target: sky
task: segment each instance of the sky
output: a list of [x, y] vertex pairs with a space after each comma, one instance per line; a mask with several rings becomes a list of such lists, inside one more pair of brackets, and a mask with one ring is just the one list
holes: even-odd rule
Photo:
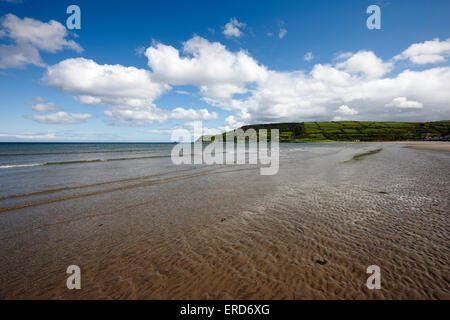
[[[267, 1], [196, 1], [16, 0], [0, 0], [0, 141], [49, 141], [167, 142], [175, 129], [190, 128], [200, 120], [206, 135], [257, 123], [354, 120], [377, 121], [427, 121], [450, 120], [450, 0], [362, 0], [328, 1], [323, 0]], [[366, 11], [371, 4], [380, 7], [381, 29], [369, 29], [366, 23], [371, 14]], [[69, 29], [67, 7], [77, 5], [80, 9], [80, 29]]]

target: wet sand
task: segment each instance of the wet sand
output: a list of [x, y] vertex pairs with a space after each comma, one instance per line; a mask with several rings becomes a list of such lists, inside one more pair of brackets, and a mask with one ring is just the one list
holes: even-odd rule
[[[92, 183], [74, 187], [49, 188], [36, 194], [18, 193], [0, 198], [0, 251], [2, 259], [0, 266], [0, 299], [335, 299], [450, 299], [450, 227], [449, 210], [450, 188], [449, 153], [407, 149], [398, 144], [354, 145], [330, 144], [310, 147], [295, 145], [282, 147], [280, 173], [275, 176], [260, 176], [257, 166], [188, 166], [153, 175], [144, 175], [130, 179], [115, 178], [108, 182]], [[81, 290], [67, 290], [66, 285], [66, 267], [74, 264], [80, 266], [82, 274]], [[375, 264], [381, 267], [381, 290], [368, 290], [366, 268]], [[105, 163], [88, 164], [96, 171]]]
[[405, 142], [389, 142], [395, 144], [400, 144], [404, 145], [408, 148], [410, 148], [420, 150], [428, 150], [437, 151], [450, 152], [450, 142], [446, 141], [409, 141]]

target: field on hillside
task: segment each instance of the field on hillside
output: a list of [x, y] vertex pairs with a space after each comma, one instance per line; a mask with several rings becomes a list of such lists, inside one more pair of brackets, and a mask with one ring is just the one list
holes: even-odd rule
[[[330, 141], [397, 141], [433, 139], [438, 140], [448, 140], [450, 135], [450, 121], [427, 122], [423, 123], [415, 122], [371, 122], [349, 121], [340, 121], [338, 122], [313, 122], [291, 123], [279, 123], [250, 125], [242, 127], [243, 130], [254, 129], [258, 132], [259, 129], [267, 129], [270, 138], [270, 129], [279, 129], [280, 137], [280, 142], [307, 142]], [[210, 137], [205, 136], [202, 141], [211, 141]], [[226, 138], [226, 132], [222, 136]]]

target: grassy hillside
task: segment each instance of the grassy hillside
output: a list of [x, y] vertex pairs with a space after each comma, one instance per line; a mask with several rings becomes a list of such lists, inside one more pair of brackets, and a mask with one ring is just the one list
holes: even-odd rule
[[[330, 141], [391, 141], [414, 140], [424, 140], [428, 139], [439, 140], [450, 140], [450, 121], [444, 121], [420, 123], [398, 122], [371, 122], [349, 121], [340, 121], [338, 122], [314, 122], [292, 123], [282, 123], [268, 124], [248, 125], [241, 128], [245, 130], [252, 128], [257, 131], [260, 129], [267, 129], [270, 138], [270, 129], [279, 129], [280, 135], [280, 142], [307, 142]], [[204, 141], [210, 141], [210, 138], [204, 136]], [[227, 133], [223, 133], [224, 138]]]

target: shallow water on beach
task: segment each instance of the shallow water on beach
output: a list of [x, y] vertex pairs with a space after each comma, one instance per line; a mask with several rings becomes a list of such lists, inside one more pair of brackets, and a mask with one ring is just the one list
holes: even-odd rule
[[[174, 165], [169, 156], [174, 144], [0, 144], [0, 298], [115, 299], [400, 299], [414, 298], [450, 299], [450, 222], [449, 215], [450, 183], [450, 153], [408, 149], [401, 145], [377, 143], [366, 144], [308, 143], [309, 144], [280, 144], [280, 170], [276, 176], [260, 176], [259, 165]], [[66, 267], [77, 264], [82, 270], [82, 290], [66, 289]], [[377, 264], [381, 269], [381, 290], [368, 290], [366, 268]], [[382, 148], [380, 152], [353, 160], [353, 156]]]

